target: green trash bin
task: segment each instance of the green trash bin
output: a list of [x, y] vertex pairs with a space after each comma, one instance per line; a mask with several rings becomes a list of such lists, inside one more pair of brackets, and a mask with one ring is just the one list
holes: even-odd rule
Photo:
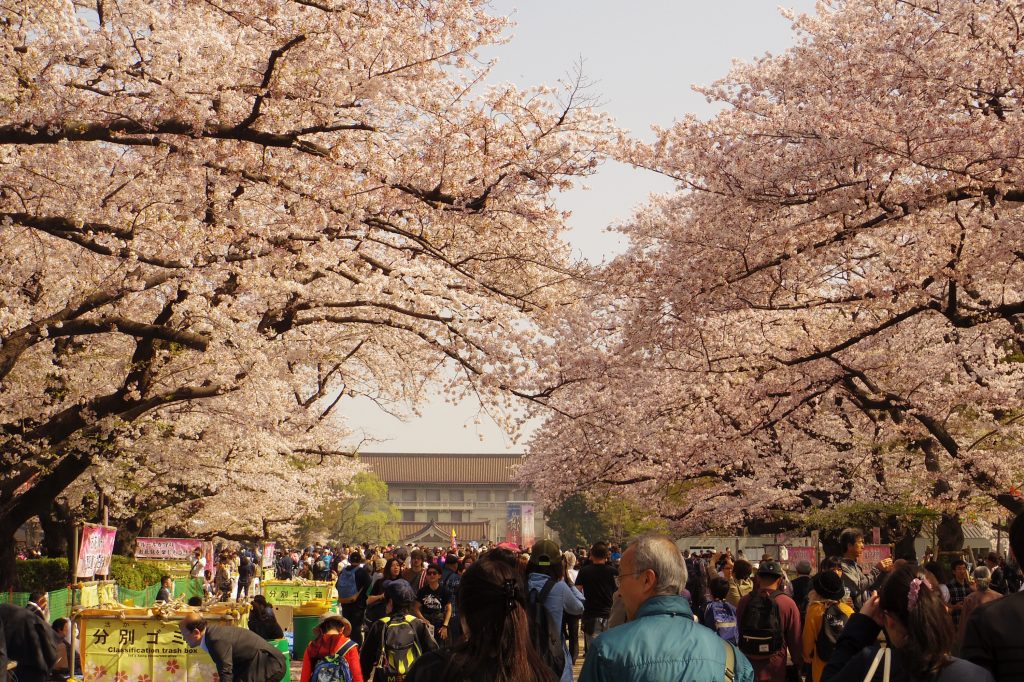
[[315, 638], [313, 631], [319, 622], [322, 616], [321, 615], [297, 616], [293, 618], [294, 639], [293, 646], [293, 656], [295, 660], [301, 660], [307, 647]]
[[285, 671], [285, 675], [280, 682], [291, 682], [291, 657], [288, 639], [281, 638], [276, 640], [270, 640], [268, 643], [276, 648], [283, 653], [286, 662]]

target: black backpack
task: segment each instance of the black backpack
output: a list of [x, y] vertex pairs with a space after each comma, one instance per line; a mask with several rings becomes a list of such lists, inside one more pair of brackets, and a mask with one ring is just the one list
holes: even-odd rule
[[782, 590], [777, 590], [768, 595], [757, 593], [753, 595], [747, 604], [740, 625], [739, 649], [749, 658], [757, 660], [766, 659], [783, 648], [784, 640], [780, 613], [776, 600], [779, 595], [783, 594]]
[[541, 657], [548, 666], [559, 678], [562, 674], [565, 666], [565, 655], [562, 642], [561, 634], [553, 618], [544, 605], [546, 600], [557, 581], [553, 579], [549, 579], [541, 590], [531, 589], [528, 594], [527, 607], [532, 645], [539, 653]]
[[837, 603], [830, 603], [823, 612], [821, 624], [815, 642], [815, 654], [818, 659], [828, 662], [833, 653], [838, 639], [848, 620], [848, 616], [842, 611]]

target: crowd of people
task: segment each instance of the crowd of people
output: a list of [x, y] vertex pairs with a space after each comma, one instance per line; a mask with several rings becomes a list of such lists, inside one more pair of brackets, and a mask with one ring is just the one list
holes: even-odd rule
[[[939, 564], [905, 557], [884, 560], [866, 570], [862, 565], [864, 540], [862, 532], [848, 528], [839, 539], [843, 554], [825, 559], [814, 575], [808, 562], [798, 562], [794, 576], [768, 555], [754, 563], [732, 553], [682, 553], [671, 538], [651, 534], [632, 541], [624, 550], [601, 543], [565, 552], [547, 538], [525, 549], [506, 543], [479, 548], [441, 549], [391, 545], [318, 547], [278, 553], [273, 562], [274, 575], [332, 581], [337, 589], [339, 612], [324, 615], [303, 655], [300, 682], [340, 680], [383, 682], [573, 682], [575, 669], [581, 682], [711, 680], [746, 682], [951, 681], [980, 682], [1024, 680], [1024, 594], [1019, 566], [992, 553], [977, 567], [955, 559], [947, 581]], [[244, 564], [263, 563], [243, 549], [233, 570], [230, 556], [217, 559], [243, 578], [211, 598], [252, 599], [247, 629], [206, 623], [198, 611], [179, 624], [184, 642], [210, 653], [221, 681], [278, 682], [284, 675], [286, 659], [270, 642], [283, 636], [271, 603], [262, 595], [246, 596]], [[63, 619], [51, 625], [45, 619], [45, 594], [35, 594], [26, 609], [4, 605], [0, 621], [31, 633], [33, 643], [70, 641], [70, 625]], [[39, 656], [19, 668], [22, 681], [44, 680], [32, 671], [52, 668], [59, 654]], [[1024, 554], [1024, 514], [1009, 529], [1012, 557]], [[64, 657], [65, 675], [77, 664]]]

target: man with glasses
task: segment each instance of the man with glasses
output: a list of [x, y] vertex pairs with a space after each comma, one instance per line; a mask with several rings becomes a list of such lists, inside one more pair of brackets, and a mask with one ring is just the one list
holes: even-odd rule
[[695, 622], [688, 601], [679, 595], [686, 583], [687, 573], [682, 557], [673, 541], [665, 535], [646, 535], [631, 543], [621, 558], [616, 582], [629, 622], [611, 629], [593, 640], [580, 677], [580, 682], [679, 682], [717, 679], [732, 679], [736, 682], [753, 682], [753, 670], [749, 662], [740, 652], [709, 629]]

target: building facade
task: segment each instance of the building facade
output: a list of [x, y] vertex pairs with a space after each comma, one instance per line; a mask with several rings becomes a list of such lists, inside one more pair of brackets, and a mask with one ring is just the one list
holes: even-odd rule
[[409, 453], [362, 453], [358, 459], [366, 464], [388, 485], [390, 502], [398, 508], [401, 516], [399, 527], [402, 542], [430, 538], [433, 545], [437, 531], [427, 531], [431, 524], [449, 534], [454, 528], [459, 543], [507, 540], [510, 520], [518, 509], [533, 508], [533, 531], [536, 538], [553, 537], [553, 533], [546, 525], [542, 509], [534, 504], [531, 488], [513, 482], [514, 469], [522, 462], [523, 456], [512, 454], [431, 454]]

